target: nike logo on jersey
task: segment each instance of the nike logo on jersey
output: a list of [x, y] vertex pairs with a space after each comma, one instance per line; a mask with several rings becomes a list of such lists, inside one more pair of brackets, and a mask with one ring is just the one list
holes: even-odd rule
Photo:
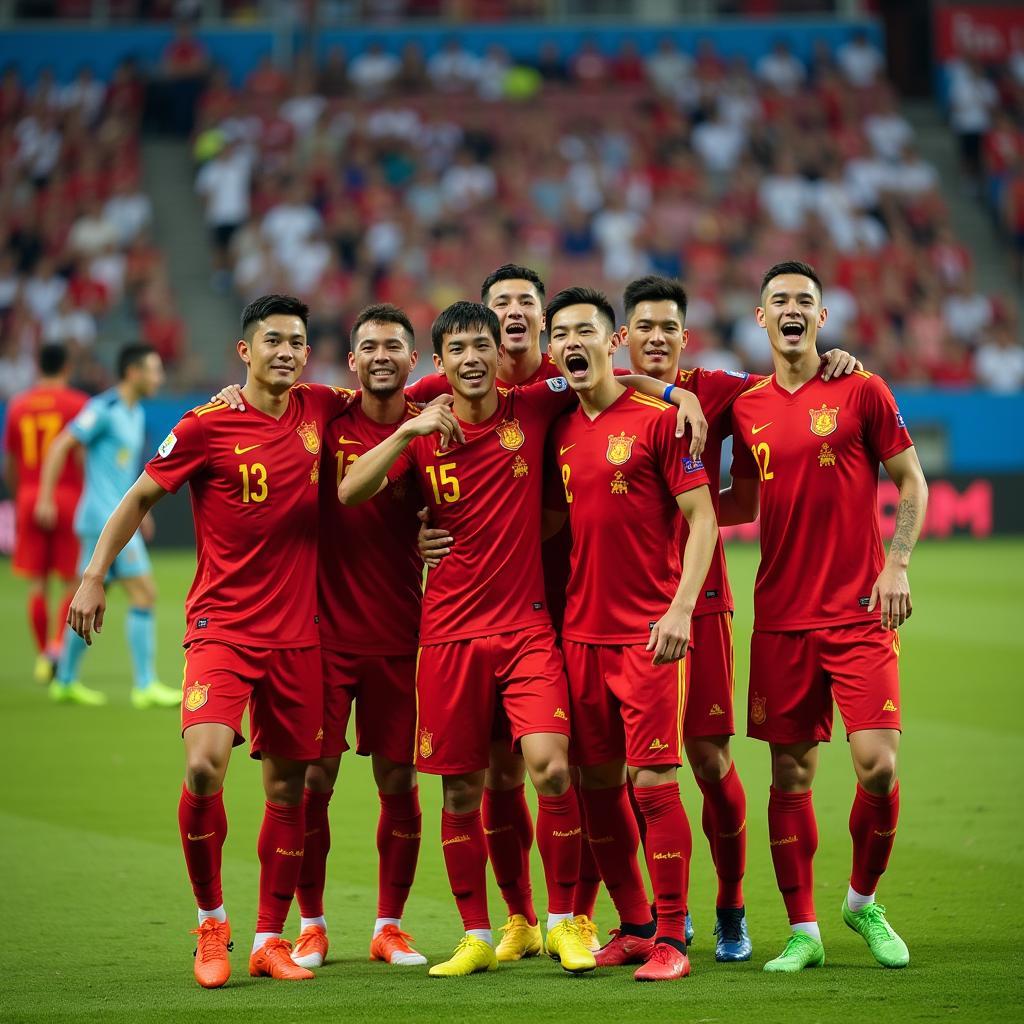
[[260, 447], [262, 443], [260, 443], [250, 446], [245, 447], [241, 447], [236, 443], [234, 450], [235, 455], [241, 455], [254, 449]]
[[188, 835], [188, 840], [193, 841], [199, 841], [204, 840], [213, 836], [215, 832], [211, 831], [212, 832], [206, 834], [197, 836], [193, 835], [189, 832]]
[[561, 447], [560, 446], [559, 455], [562, 456], [574, 447], [575, 447], [575, 443], [567, 446]]
[[340, 446], [356, 444], [362, 444], [362, 442], [358, 440], [352, 439], [348, 439], [341, 435], [336, 442]]
[[761, 426], [752, 426], [752, 435], [755, 435], [772, 425], [773, 421], [768, 421], [770, 422]]

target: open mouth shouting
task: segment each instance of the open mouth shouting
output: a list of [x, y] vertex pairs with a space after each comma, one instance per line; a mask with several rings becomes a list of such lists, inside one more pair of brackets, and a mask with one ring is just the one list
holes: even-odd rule
[[781, 335], [789, 341], [794, 342], [799, 341], [805, 332], [805, 325], [803, 321], [789, 321], [782, 324], [780, 329]]
[[583, 353], [575, 352], [566, 356], [565, 361], [566, 373], [570, 380], [575, 381], [580, 381], [585, 379], [589, 370], [589, 363]]
[[526, 322], [517, 321], [507, 321], [504, 325], [504, 335], [511, 341], [517, 341], [524, 340], [528, 334]]

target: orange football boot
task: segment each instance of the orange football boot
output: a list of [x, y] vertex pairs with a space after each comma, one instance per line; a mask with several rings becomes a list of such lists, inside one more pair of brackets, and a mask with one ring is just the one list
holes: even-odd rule
[[196, 980], [203, 988], [213, 988], [222, 987], [229, 980], [231, 969], [228, 953], [233, 949], [230, 925], [227, 921], [222, 922], [208, 917], [199, 927], [190, 933], [198, 936], [194, 957], [194, 972]]
[[291, 943], [278, 937], [268, 939], [262, 946], [251, 954], [249, 965], [250, 976], [255, 977], [265, 976], [280, 980], [309, 980], [314, 978], [314, 973], [294, 963], [291, 958]]
[[426, 965], [427, 959], [411, 946], [412, 936], [402, 931], [393, 923], [384, 926], [378, 934], [373, 937], [370, 948], [370, 959], [396, 965], [411, 966]]
[[325, 961], [329, 945], [326, 931], [320, 925], [311, 925], [302, 930], [295, 944], [291, 956], [292, 961], [300, 966], [308, 969], [321, 967]]
[[634, 972], [634, 979], [643, 982], [678, 980], [689, 975], [690, 971], [690, 963], [687, 955], [668, 943], [657, 943], [651, 955], [646, 962]]

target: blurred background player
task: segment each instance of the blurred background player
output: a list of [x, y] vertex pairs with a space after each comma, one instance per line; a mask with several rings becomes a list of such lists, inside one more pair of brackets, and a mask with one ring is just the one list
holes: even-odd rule
[[[81, 567], [88, 563], [103, 525], [134, 482], [139, 469], [145, 442], [145, 417], [140, 403], [158, 392], [164, 381], [162, 359], [151, 346], [135, 343], [122, 348], [117, 359], [119, 384], [90, 400], [68, 426], [54, 440], [43, 463], [34, 515], [40, 529], [52, 529], [58, 520], [57, 485], [69, 457], [80, 452], [84, 454], [85, 484], [73, 526], [81, 544]], [[109, 581], [120, 582], [130, 602], [125, 625], [134, 678], [131, 701], [135, 708], [176, 707], [181, 703], [181, 693], [156, 679], [155, 581], [141, 531], [119, 552], [110, 569]], [[107, 702], [107, 694], [81, 684], [78, 670], [87, 645], [78, 634], [68, 627], [50, 693], [55, 701], [98, 706]]]
[[[594, 856], [621, 918], [621, 928], [596, 956], [599, 967], [639, 963], [636, 981], [673, 981], [689, 975], [685, 930], [692, 838], [675, 775], [682, 759], [692, 614], [716, 547], [717, 523], [702, 462], [690, 456], [687, 440], [677, 434], [672, 405], [623, 386], [612, 372], [612, 355], [618, 343], [612, 307], [602, 293], [578, 286], [558, 293], [547, 307], [552, 356], [581, 402], [578, 409], [555, 424], [552, 434], [572, 531], [572, 566], [562, 638], [572, 705], [574, 760], [579, 764], [583, 799]], [[658, 919], [654, 923], [636, 857], [638, 834], [625, 786], [627, 769], [646, 828], [646, 851]], [[680, 511], [690, 527], [682, 560], [678, 540]]]
[[[891, 391], [880, 377], [861, 371], [827, 381], [820, 379], [816, 339], [827, 318], [820, 281], [812, 266], [790, 260], [773, 266], [764, 276], [756, 319], [768, 336], [776, 373], [745, 391], [733, 402], [735, 479], [758, 484], [762, 554], [755, 585], [748, 707], [748, 734], [770, 744], [772, 778], [768, 810], [769, 841], [778, 885], [786, 904], [792, 933], [781, 955], [764, 965], [767, 972], [792, 972], [824, 964], [824, 951], [814, 905], [813, 862], [818, 836], [811, 790], [818, 763], [818, 743], [830, 740], [834, 699], [843, 718], [857, 782], [849, 826], [853, 842], [853, 868], [842, 914], [845, 923], [863, 937], [876, 961], [894, 969], [910, 963], [907, 947], [888, 922], [874, 895], [894, 844], [899, 808], [897, 757], [901, 729], [897, 630], [912, 612], [907, 568], [926, 513], [927, 487], [915, 449]], [[877, 494], [880, 462], [898, 489], [893, 537], [887, 557], [880, 536]]]
[[296, 894], [301, 913], [301, 932], [291, 957], [300, 967], [319, 968], [327, 955], [328, 941], [323, 901], [330, 836], [328, 808], [347, 744], [346, 730], [354, 703], [357, 753], [370, 756], [380, 802], [377, 841], [379, 872], [377, 915], [370, 950], [371, 959], [404, 966], [424, 965], [427, 959], [411, 947], [411, 937], [401, 929], [402, 912], [416, 873], [422, 821], [413, 755], [416, 725], [415, 671], [423, 569], [416, 550], [418, 489], [396, 486], [353, 509], [340, 504], [337, 489], [350, 466], [419, 410], [407, 400], [403, 389], [417, 358], [413, 328], [406, 314], [395, 305], [379, 304], [363, 308], [352, 325], [349, 364], [360, 382], [360, 400], [327, 426], [320, 473], [321, 522], [318, 558], [319, 628], [324, 679], [324, 730], [321, 757], [307, 768], [305, 786], [306, 828], [303, 861]]
[[[14, 398], [8, 406], [5, 427], [5, 482], [10, 493], [15, 496], [15, 541], [12, 569], [29, 580], [28, 615], [38, 654], [34, 672], [37, 683], [51, 682], [60, 652], [67, 612], [78, 578], [79, 544], [72, 525], [82, 486], [82, 469], [79, 459], [67, 460], [53, 490], [56, 520], [48, 530], [39, 526], [33, 515], [38, 497], [41, 466], [53, 441], [89, 400], [85, 393], [68, 387], [70, 372], [68, 353], [63, 344], [43, 344], [38, 353], [39, 380], [33, 387]], [[58, 576], [62, 587], [57, 613], [50, 615], [47, 590], [50, 576]]]

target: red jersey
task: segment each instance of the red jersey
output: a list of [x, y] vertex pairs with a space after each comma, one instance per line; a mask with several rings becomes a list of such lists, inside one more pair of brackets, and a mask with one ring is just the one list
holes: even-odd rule
[[573, 543], [563, 638], [587, 644], [635, 645], [647, 643], [652, 625], [665, 613], [677, 590], [681, 572], [678, 525], [681, 518], [675, 496], [709, 482], [701, 461], [689, 458], [689, 438], [676, 438], [676, 407], [628, 388], [614, 403], [592, 420], [580, 409], [558, 422], [551, 433], [568, 505]]
[[328, 423], [349, 405], [354, 393], [315, 384], [298, 384], [292, 389], [286, 411], [279, 421], [247, 404], [244, 411], [232, 411], [216, 401], [186, 413], [144, 469], [163, 489], [175, 492], [187, 481], [190, 486], [196, 534], [197, 572], [186, 600], [186, 645], [197, 639], [213, 639], [251, 647], [294, 648], [318, 645], [316, 587], [321, 443]]
[[[443, 394], [451, 394], [452, 390], [446, 376], [442, 372], [428, 375], [406, 388], [406, 396], [411, 402], [426, 403]], [[496, 378], [496, 384], [499, 388], [510, 389], [514, 387], [524, 387], [528, 385], [563, 376], [561, 372], [546, 351], [537, 369], [525, 380], [517, 384]]]
[[[338, 501], [338, 485], [354, 461], [391, 435], [399, 424], [379, 424], [367, 416], [360, 404], [356, 403], [328, 425], [322, 459], [320, 538], [318, 585], [321, 646], [341, 652], [376, 655], [412, 655], [416, 652], [420, 618], [422, 567], [417, 548], [419, 489], [401, 480], [360, 506], [346, 507]], [[405, 418], [416, 416], [418, 409], [409, 404]]]
[[576, 401], [566, 382], [560, 378], [511, 390], [500, 389], [497, 411], [481, 424], [461, 423], [467, 442], [443, 452], [437, 450], [437, 435], [413, 438], [387, 475], [392, 485], [410, 471], [414, 472], [436, 527], [448, 530], [455, 540], [451, 553], [429, 572], [424, 593], [420, 637], [421, 645], [494, 635], [549, 622], [540, 554], [543, 460], [548, 429], [553, 420]]
[[881, 377], [862, 371], [825, 382], [817, 375], [792, 394], [781, 388], [772, 375], [743, 393], [733, 404], [734, 436], [733, 476], [760, 478], [761, 559], [755, 585], [755, 629], [763, 631], [796, 631], [877, 620], [877, 612], [867, 612], [871, 591], [884, 562], [877, 508], [878, 464], [911, 447], [912, 442], [893, 395]]
[[[695, 394], [699, 400], [708, 423], [707, 441], [701, 457], [709, 482], [713, 506], [718, 517], [721, 458], [723, 440], [732, 433], [732, 404], [741, 393], [762, 378], [739, 371], [707, 370], [706, 369], [678, 370], [677, 385]], [[719, 536], [708, 574], [694, 610], [694, 616], [717, 612], [735, 610], [728, 577], [723, 542]], [[689, 535], [687, 522], [681, 518], [680, 537], [680, 553], [684, 550]]]
[[[51, 443], [67, 424], [75, 418], [90, 397], [81, 391], [65, 387], [37, 386], [12, 398], [8, 406], [5, 427], [5, 449], [7, 458], [13, 460], [16, 470], [18, 489], [17, 501], [34, 504], [38, 493], [41, 466]], [[68, 458], [58, 480], [54, 500], [77, 503], [82, 487], [83, 477], [81, 465], [77, 458]]]

